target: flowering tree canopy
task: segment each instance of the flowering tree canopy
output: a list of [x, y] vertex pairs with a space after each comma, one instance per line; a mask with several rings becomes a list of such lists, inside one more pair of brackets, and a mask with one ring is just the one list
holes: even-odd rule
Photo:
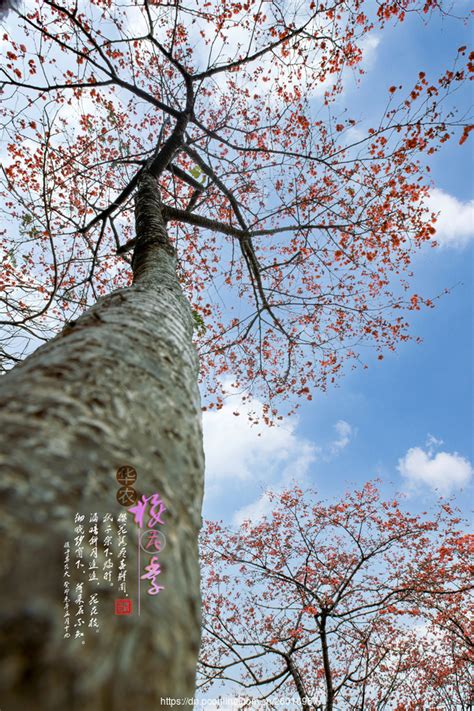
[[2, 124], [7, 157], [1, 176], [5, 218], [10, 221], [0, 244], [4, 266], [0, 288], [6, 315], [2, 321], [4, 368], [21, 359], [28, 350], [77, 315], [98, 296], [131, 281], [129, 250], [133, 247], [132, 200], [139, 175], [147, 166], [159, 181], [170, 234], [178, 253], [180, 278], [194, 310], [202, 373], [213, 405], [220, 406], [219, 383], [227, 372], [244, 391], [263, 394], [271, 418], [273, 398], [294, 394], [311, 398], [311, 391], [335, 379], [345, 359], [359, 360], [361, 344], [372, 345], [380, 352], [408, 338], [406, 312], [432, 303], [412, 291], [407, 280], [412, 254], [435, 234], [434, 217], [425, 205], [428, 187], [424, 161], [453, 135], [462, 143], [468, 135], [468, 122], [453, 111], [452, 93], [464, 83], [473, 66], [463, 46], [441, 77], [416, 71], [409, 87], [381, 85], [388, 106], [366, 131], [339, 101], [349, 74], [361, 74], [364, 43], [373, 29], [388, 30], [412, 11], [428, 16], [443, 9], [433, 1], [380, 2], [372, 8], [359, 0], [318, 2], [287, 0], [133, 2], [40, 0], [13, 11], [2, 36], [6, 60], [1, 68]]
[[317, 709], [396, 709], [405, 711], [423, 708], [468, 709], [473, 702], [470, 670], [474, 653], [469, 627], [472, 620], [472, 572], [468, 561], [474, 540], [448, 503], [439, 506], [432, 516], [405, 514], [397, 500], [384, 501], [374, 483], [368, 484], [331, 505], [318, 501], [314, 493], [296, 488], [279, 493], [270, 493], [271, 513], [258, 522], [244, 522], [236, 532], [214, 522], [208, 522], [202, 535], [204, 628], [204, 640], [201, 655], [201, 684], [205, 688], [224, 681], [227, 694], [242, 686], [251, 698], [266, 698], [270, 708], [281, 708], [282, 697], [295, 697], [302, 711]]

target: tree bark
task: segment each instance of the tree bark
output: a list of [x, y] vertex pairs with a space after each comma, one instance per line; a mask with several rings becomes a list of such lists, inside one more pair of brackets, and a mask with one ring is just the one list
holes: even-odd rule
[[[104, 297], [66, 329], [0, 380], [0, 465], [3, 472], [0, 485], [0, 531], [3, 550], [0, 567], [0, 586], [3, 601], [0, 610], [0, 648], [3, 659], [0, 675], [0, 703], [3, 710], [128, 711], [169, 708], [161, 699], [194, 696], [195, 668], [200, 642], [200, 609], [198, 548], [203, 482], [203, 457], [197, 357], [192, 342], [193, 316], [176, 276], [176, 258], [167, 236], [155, 178], [145, 173], [138, 187], [136, 206], [137, 243], [133, 257], [134, 284]], [[64, 639], [63, 616], [64, 543], [74, 544], [74, 514], [89, 514], [94, 512], [118, 514], [127, 510], [117, 502], [116, 468], [130, 463], [137, 471], [136, 491], [147, 496], [159, 492], [167, 508], [160, 528], [166, 536], [166, 547], [159, 555], [162, 572], [157, 582], [166, 589], [153, 596], [144, 591], [148, 582], [142, 580], [141, 609], [137, 615], [137, 530], [131, 514], [127, 514], [129, 534], [127, 566], [128, 588], [134, 607], [131, 616], [114, 615], [114, 600], [125, 596], [107, 583], [89, 583], [85, 575], [84, 597], [99, 591], [98, 632], [85, 628], [85, 639]]]
[[322, 613], [322, 617], [319, 629], [322, 649], [324, 673], [326, 685], [326, 711], [333, 711], [334, 707], [334, 699], [335, 695], [332, 678], [332, 672], [330, 663], [328, 645], [326, 625], [326, 614]]
[[311, 711], [311, 708], [307, 701], [307, 696], [301, 676], [297, 667], [292, 659], [291, 655], [286, 655], [285, 658], [290, 672], [296, 687], [299, 696], [301, 701], [301, 707], [302, 711]]

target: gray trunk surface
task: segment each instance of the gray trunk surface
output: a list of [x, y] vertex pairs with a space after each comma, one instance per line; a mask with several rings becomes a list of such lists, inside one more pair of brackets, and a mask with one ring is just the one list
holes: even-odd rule
[[[0, 380], [0, 532], [1, 536], [0, 585], [2, 600], [0, 611], [0, 706], [2, 710], [132, 711], [170, 708], [160, 699], [192, 697], [195, 686], [195, 668], [200, 640], [200, 610], [198, 548], [203, 482], [203, 461], [200, 400], [197, 382], [198, 362], [192, 342], [193, 316], [176, 277], [176, 258], [168, 240], [155, 179], [146, 174], [139, 186], [136, 209], [137, 241], [133, 262], [134, 284], [104, 297], [66, 329]], [[128, 512], [127, 588], [134, 605], [132, 615], [114, 615], [114, 600], [125, 596], [104, 580], [98, 585], [71, 569], [71, 588], [79, 580], [84, 580], [83, 597], [99, 593], [98, 632], [87, 628], [88, 614], [86, 602], [84, 638], [74, 639], [75, 601], [71, 601], [71, 638], [64, 639], [64, 544], [68, 540], [74, 553], [74, 514], [85, 513], [86, 541], [90, 513], [111, 513], [115, 517], [128, 510], [117, 502], [116, 469], [129, 463], [139, 473], [134, 487], [140, 495], [160, 494], [167, 508], [160, 529], [166, 536], [166, 547], [159, 555], [162, 572], [156, 581], [165, 588], [157, 595], [148, 594], [149, 581], [141, 580], [141, 615], [137, 607], [137, 528]], [[141, 575], [150, 556], [141, 552]], [[99, 564], [106, 560], [99, 545]]]

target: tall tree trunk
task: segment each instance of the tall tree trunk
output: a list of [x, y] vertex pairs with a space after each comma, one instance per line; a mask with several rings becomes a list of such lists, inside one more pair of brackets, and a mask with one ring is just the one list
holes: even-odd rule
[[[203, 458], [197, 358], [192, 343], [193, 317], [176, 277], [176, 258], [167, 237], [156, 180], [146, 173], [139, 185], [136, 206], [137, 243], [133, 260], [134, 284], [106, 296], [60, 334], [0, 380], [0, 464], [3, 472], [0, 487], [0, 531], [3, 549], [0, 566], [0, 647], [3, 660], [0, 672], [0, 707], [5, 710], [125, 711], [170, 708], [160, 699], [192, 697], [195, 686], [195, 668], [200, 639], [198, 544], [203, 482]], [[133, 465], [139, 474], [134, 489], [147, 496], [159, 492], [167, 508], [163, 517], [166, 546], [159, 556], [162, 572], [156, 581], [165, 588], [157, 595], [148, 594], [149, 581], [141, 580], [141, 608], [138, 616], [137, 586], [139, 581], [137, 530], [131, 514], [127, 514], [129, 535], [127, 566], [129, 595], [133, 600], [132, 616], [114, 615], [114, 600], [125, 596], [104, 580], [98, 585], [83, 574], [86, 619], [88, 594], [99, 592], [98, 632], [86, 625], [84, 638], [74, 638], [77, 600], [71, 599], [71, 637], [64, 639], [64, 544], [68, 540], [74, 553], [74, 514], [85, 514], [86, 532], [90, 513], [112, 513], [115, 518], [126, 509], [117, 502], [116, 469], [125, 464]], [[71, 594], [75, 589], [75, 563], [71, 556]], [[142, 551], [140, 574], [151, 557]]]

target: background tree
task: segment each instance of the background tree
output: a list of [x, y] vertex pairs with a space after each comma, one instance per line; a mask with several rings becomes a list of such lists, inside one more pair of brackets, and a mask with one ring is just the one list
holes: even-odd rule
[[[2, 644], [7, 657], [1, 697], [9, 708], [39, 707], [159, 708], [161, 696], [191, 696], [199, 636], [197, 541], [202, 493], [202, 451], [194, 339], [211, 408], [222, 405], [222, 375], [229, 372], [247, 396], [258, 391], [265, 396], [267, 420], [276, 416], [275, 398], [306, 395], [336, 377], [345, 358], [357, 359], [360, 343], [392, 348], [408, 336], [403, 309], [418, 309], [423, 302], [402, 279], [413, 252], [433, 235], [432, 216], [426, 211], [421, 155], [435, 152], [453, 133], [466, 138], [467, 124], [450, 110], [450, 95], [466, 79], [462, 47], [453, 67], [432, 83], [421, 71], [408, 94], [387, 86], [388, 108], [363, 139], [353, 140], [354, 119], [335, 104], [348, 71], [359, 71], [364, 37], [375, 27], [402, 20], [409, 9], [431, 13], [432, 4], [380, 4], [373, 18], [361, 3], [226, 2], [133, 4], [40, 0], [9, 15], [2, 38], [5, 61], [1, 69], [2, 121], [7, 154], [2, 175], [5, 226], [1, 246], [4, 265], [0, 287], [5, 316], [1, 323], [5, 370], [17, 364], [1, 382], [4, 529], [7, 546], [2, 585], [7, 600], [2, 615]], [[115, 504], [115, 468], [127, 462], [136, 465], [143, 493], [161, 492], [168, 508], [168, 541], [163, 560], [164, 594], [159, 596], [159, 626], [153, 608], [144, 610], [134, 631], [107, 617], [96, 644], [83, 648], [62, 640], [61, 613], [62, 548], [74, 511], [109, 510]], [[306, 91], [319, 86], [321, 111], [312, 108]], [[42, 340], [47, 344], [23, 360]]]
[[202, 535], [202, 557], [204, 564], [204, 636], [200, 669], [204, 689], [222, 681], [227, 694], [238, 693], [241, 686], [247, 694], [268, 700], [269, 708], [280, 708], [284, 696], [299, 699], [295, 707], [303, 709], [414, 709], [419, 708], [468, 709], [472, 703], [470, 671], [474, 646], [468, 630], [472, 612], [471, 583], [467, 551], [474, 541], [463, 532], [463, 523], [448, 505], [439, 505], [433, 517], [410, 515], [402, 511], [397, 500], [383, 501], [375, 485], [371, 483], [330, 505], [318, 501], [313, 492], [295, 487], [280, 494], [269, 493], [273, 511], [258, 522], [246, 522], [236, 531], [208, 521]]

